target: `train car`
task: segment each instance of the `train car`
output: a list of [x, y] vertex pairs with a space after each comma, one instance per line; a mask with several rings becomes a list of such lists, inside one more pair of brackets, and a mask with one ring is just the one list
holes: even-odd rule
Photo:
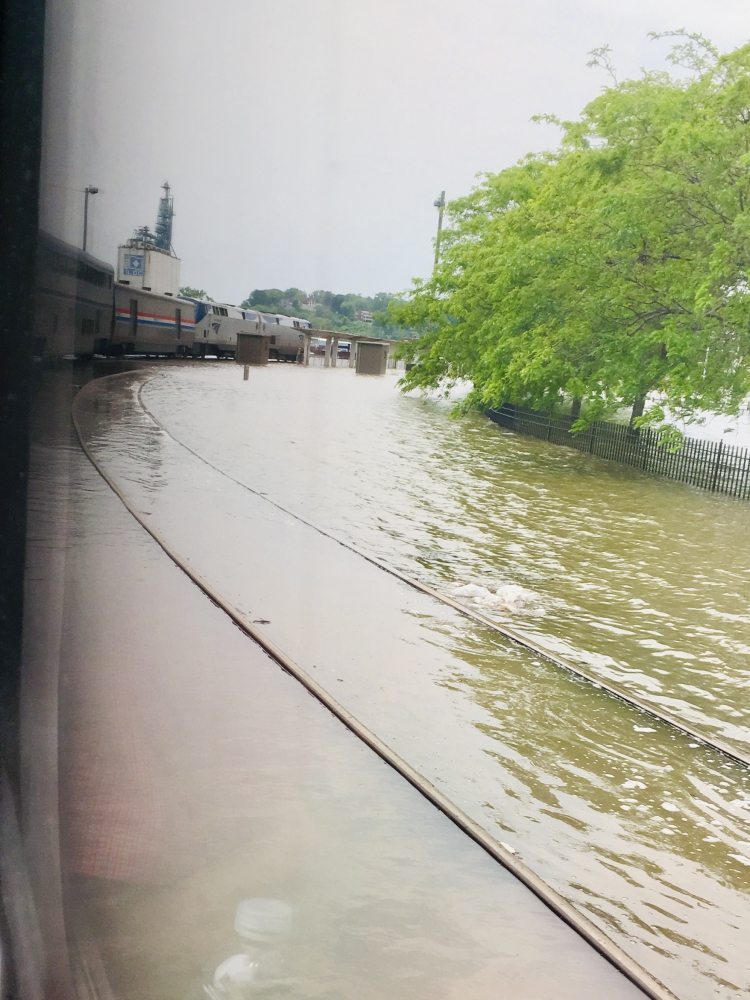
[[190, 299], [153, 292], [116, 282], [114, 288], [114, 329], [106, 352], [110, 354], [139, 354], [149, 356], [192, 356], [195, 331], [195, 303]]
[[112, 332], [114, 299], [114, 270], [112, 266], [41, 230], [38, 236], [33, 344], [35, 357], [84, 357], [105, 352]]
[[304, 341], [304, 335], [301, 331], [312, 329], [312, 323], [307, 320], [278, 314], [261, 314], [264, 325], [264, 332], [270, 334], [269, 347], [269, 358], [278, 361], [297, 361], [301, 359]]
[[218, 357], [234, 357], [236, 349], [238, 333], [263, 333], [264, 324], [259, 313], [253, 310], [244, 309], [225, 303], [218, 303], [195, 299], [191, 299], [195, 307], [195, 337], [193, 351], [194, 356], [201, 357], [212, 355]]

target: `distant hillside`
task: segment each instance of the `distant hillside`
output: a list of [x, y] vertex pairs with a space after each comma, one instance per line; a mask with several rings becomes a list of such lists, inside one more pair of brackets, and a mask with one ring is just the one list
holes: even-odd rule
[[[351, 293], [339, 294], [324, 290], [318, 290], [308, 293], [301, 289], [293, 287], [285, 290], [277, 289], [255, 289], [241, 304], [241, 308], [253, 308], [263, 311], [308, 319], [318, 329], [364, 334], [392, 339], [405, 339], [413, 335], [411, 331], [387, 322], [386, 312], [388, 304], [395, 296], [382, 292], [371, 298]], [[372, 314], [372, 321], [368, 322], [356, 319], [358, 311]]]

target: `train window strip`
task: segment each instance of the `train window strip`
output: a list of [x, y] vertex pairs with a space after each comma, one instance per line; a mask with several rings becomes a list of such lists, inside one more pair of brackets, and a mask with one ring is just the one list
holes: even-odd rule
[[112, 273], [92, 265], [85, 261], [64, 254], [45, 247], [40, 253], [40, 264], [42, 269], [56, 273], [67, 275], [85, 283], [99, 287], [112, 288]]

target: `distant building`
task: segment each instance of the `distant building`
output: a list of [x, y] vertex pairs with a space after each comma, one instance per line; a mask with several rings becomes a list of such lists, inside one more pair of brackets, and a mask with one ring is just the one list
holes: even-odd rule
[[147, 226], [141, 227], [135, 231], [133, 236], [118, 248], [118, 264], [117, 279], [120, 284], [130, 285], [135, 289], [150, 291], [175, 297], [179, 295], [180, 277], [180, 259], [176, 257], [171, 244], [172, 234], [173, 202], [167, 182], [162, 187], [166, 194], [160, 199], [155, 233], [151, 233]]
[[153, 235], [140, 230], [133, 237], [118, 248], [118, 282], [131, 286], [136, 289], [174, 296], [179, 295], [180, 279], [180, 259], [173, 254], [160, 248], [155, 244]]
[[286, 299], [281, 299], [280, 304], [282, 308], [291, 308], [293, 304], [292, 300]]
[[309, 297], [304, 299], [303, 299], [301, 303], [302, 307], [310, 309], [314, 308], [318, 304], [314, 298], [315, 297]]
[[372, 323], [372, 312], [363, 310], [356, 310], [356, 320], [361, 322]]

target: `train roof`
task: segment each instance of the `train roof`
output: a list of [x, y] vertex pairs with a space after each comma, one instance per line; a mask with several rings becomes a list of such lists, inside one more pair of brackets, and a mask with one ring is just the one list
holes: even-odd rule
[[43, 230], [39, 230], [37, 236], [37, 243], [40, 250], [51, 251], [77, 263], [79, 262], [114, 275], [114, 269], [113, 265], [99, 259], [85, 251], [62, 240]]
[[293, 327], [299, 328], [310, 329], [312, 325], [309, 320], [294, 316], [290, 316], [285, 314], [273, 314], [260, 312], [260, 315], [267, 321], [274, 322], [278, 324]]

